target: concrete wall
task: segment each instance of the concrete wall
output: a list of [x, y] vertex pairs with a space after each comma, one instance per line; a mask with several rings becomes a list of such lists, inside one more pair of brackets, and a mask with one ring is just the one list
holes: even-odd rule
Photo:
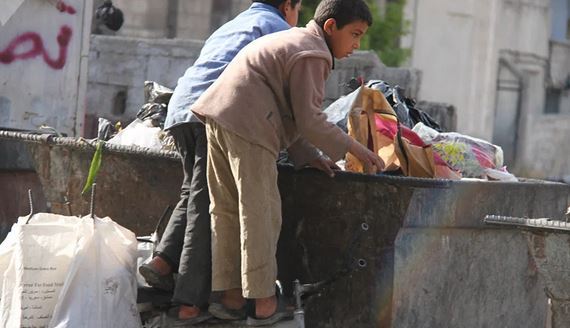
[[[570, 145], [566, 142], [570, 137], [570, 92], [567, 80], [570, 75], [570, 44], [566, 42], [560, 42], [550, 41], [550, 52], [549, 69], [542, 82], [539, 76], [532, 87], [538, 89], [536, 104], [531, 116], [526, 122], [527, 145], [524, 149], [522, 160], [523, 165], [520, 169], [527, 175], [550, 177], [567, 181], [570, 177], [570, 160], [566, 154], [570, 153]], [[545, 87], [559, 91], [559, 113], [544, 113], [544, 103], [546, 102]]]
[[388, 67], [384, 65], [374, 51], [357, 51], [354, 55], [348, 58], [340, 60], [335, 60], [335, 67], [326, 83], [325, 98], [324, 105], [326, 106], [347, 93], [346, 84], [353, 78], [361, 76], [366, 80], [380, 79], [384, 80], [393, 85], [398, 85], [405, 89], [406, 96], [416, 98], [420, 89], [421, 79], [421, 71], [411, 68], [398, 68]]
[[91, 20], [84, 21], [84, 17], [90, 17], [92, 2], [76, 0], [64, 1], [71, 9], [61, 12], [52, 2], [36, 0], [25, 0], [6, 24], [0, 27], [0, 103], [0, 127], [8, 128], [37, 130], [43, 125], [48, 125], [63, 133], [70, 135], [81, 135], [83, 129], [84, 105], [83, 100], [85, 95], [89, 26]]
[[[120, 120], [124, 124], [130, 122], [144, 103], [143, 86], [145, 80], [152, 80], [171, 88], [175, 87], [178, 79], [197, 58], [203, 43], [199, 41], [183, 40], [163, 40], [94, 35], [91, 39], [91, 46], [89, 72], [89, 86], [87, 94], [86, 137], [95, 136], [98, 116], [114, 121]], [[362, 51], [348, 58], [337, 62], [335, 68], [326, 84], [325, 106], [347, 92], [346, 83], [353, 77], [362, 76], [368, 79], [383, 79], [393, 84], [397, 84], [406, 89], [409, 96], [414, 97], [418, 94], [421, 76], [417, 70], [389, 68], [382, 64], [375, 53]]]
[[203, 43], [201, 41], [177, 40], [140, 39], [124, 37], [93, 35], [91, 39], [89, 74], [89, 80], [87, 96], [86, 131], [86, 136], [95, 136], [97, 125], [97, 117], [103, 117], [113, 121], [121, 121], [125, 125], [131, 122], [144, 102], [143, 86], [145, 80], [151, 80], [171, 88], [175, 87], [178, 79], [188, 67], [192, 65], [197, 58]]
[[[252, 1], [246, 0], [161, 0], [157, 1], [145, 0], [137, 0], [136, 5], [128, 0], [114, 0], [113, 4], [124, 12], [125, 23], [116, 35], [122, 36], [152, 38], [178, 38], [204, 40], [216, 29], [242, 11], [249, 7]], [[102, 0], [96, 0], [95, 8], [102, 3]]]
[[409, 65], [422, 71], [422, 87], [419, 94], [419, 99], [429, 101], [450, 103], [458, 109], [458, 130], [471, 135], [488, 139], [492, 136], [492, 110], [494, 106], [494, 97], [480, 96], [490, 94], [495, 85], [496, 73], [496, 35], [498, 8], [498, 0], [464, 1], [442, 0], [409, 0], [405, 9], [406, 18], [412, 22], [412, 33], [401, 41], [403, 46], [413, 48]]
[[565, 0], [551, 0], [552, 8], [552, 17], [551, 21], [552, 31], [552, 39], [556, 41], [563, 42], [567, 42], [569, 34], [568, 33], [568, 20], [570, 12], [570, 4]]

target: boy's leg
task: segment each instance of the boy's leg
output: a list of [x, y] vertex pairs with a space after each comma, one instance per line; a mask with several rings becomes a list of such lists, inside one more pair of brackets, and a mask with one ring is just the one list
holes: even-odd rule
[[[267, 298], [273, 296], [275, 292], [275, 283], [277, 276], [276, 249], [281, 227], [281, 202], [277, 182], [276, 156], [265, 148], [249, 142], [213, 123], [223, 144], [224, 155], [228, 157], [224, 162], [227, 176], [224, 180], [232, 179], [232, 186], [237, 186], [237, 194], [231, 196], [238, 199], [231, 201], [235, 204], [239, 204], [239, 243], [241, 247], [241, 283], [244, 297], [255, 299]], [[232, 223], [232, 229], [235, 229], [235, 223]], [[234, 252], [231, 256], [240, 256]], [[232, 216], [238, 214], [233, 212]], [[227, 172], [228, 168], [232, 172]]]
[[187, 208], [193, 174], [194, 160], [195, 156], [194, 151], [194, 137], [188, 124], [182, 124], [171, 129], [170, 131], [173, 137], [178, 151], [181, 157], [184, 177], [181, 186], [180, 199], [172, 213], [160, 242], [156, 249], [155, 256], [150, 265], [163, 276], [177, 271], [178, 269], [185, 233], [187, 221]]
[[225, 141], [220, 134], [220, 130], [215, 122], [207, 119], [206, 132], [208, 140], [208, 155], [207, 176], [210, 195], [210, 202], [212, 249], [212, 291], [227, 291], [241, 288], [240, 263], [240, 239], [238, 194], [230, 166]]
[[257, 299], [266, 298], [275, 294], [275, 282], [277, 278], [277, 268], [276, 253], [278, 240], [281, 229], [281, 201], [277, 182], [278, 175], [276, 161], [276, 156], [261, 146], [248, 143], [246, 147], [247, 151], [233, 164], [234, 172], [239, 182], [238, 186], [240, 203], [241, 246], [242, 250], [241, 266], [243, 294], [245, 298]]
[[173, 302], [181, 304], [191, 304], [200, 307], [208, 303], [211, 287], [211, 239], [209, 205], [209, 198], [206, 175], [207, 145], [205, 126], [200, 123], [189, 123], [195, 141], [194, 146], [195, 158], [186, 215], [186, 224], [184, 241], [180, 259], [179, 272], [173, 297]]

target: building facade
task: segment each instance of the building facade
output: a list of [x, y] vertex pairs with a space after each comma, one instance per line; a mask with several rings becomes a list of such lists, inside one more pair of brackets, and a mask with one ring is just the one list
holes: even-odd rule
[[[160, 0], [156, 1], [144, 0], [137, 0], [135, 5], [132, 1], [124, 0], [114, 0], [113, 5], [122, 10], [124, 17], [124, 26], [114, 35], [144, 38], [176, 38], [200, 40], [204, 40], [217, 28], [251, 5], [251, 0]], [[104, 0], [96, 0], [94, 5], [96, 9]]]
[[503, 147], [506, 163], [510, 170], [523, 176], [560, 178], [570, 175], [570, 144], [566, 141], [570, 136], [570, 85], [569, 0], [407, 0], [405, 14], [411, 25], [411, 33], [402, 40], [403, 46], [413, 49], [409, 65], [422, 71], [422, 83], [418, 98], [424, 100], [448, 102], [454, 105], [458, 112], [458, 131], [467, 134], [489, 140]]

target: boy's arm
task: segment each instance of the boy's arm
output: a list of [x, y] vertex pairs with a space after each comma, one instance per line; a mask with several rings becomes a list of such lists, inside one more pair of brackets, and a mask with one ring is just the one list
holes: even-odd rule
[[306, 165], [306, 164], [310, 163], [321, 156], [318, 150], [312, 145], [308, 142], [302, 137], [300, 137], [287, 149], [290, 159], [294, 162], [295, 169], [299, 169]]
[[326, 115], [322, 112], [321, 108], [324, 96], [324, 84], [330, 70], [329, 65], [325, 59], [314, 57], [306, 57], [298, 59], [291, 69], [289, 85], [291, 105], [297, 128], [304, 139], [322, 151], [334, 161], [341, 159], [348, 151], [352, 140], [348, 135], [335, 125], [326, 120]]

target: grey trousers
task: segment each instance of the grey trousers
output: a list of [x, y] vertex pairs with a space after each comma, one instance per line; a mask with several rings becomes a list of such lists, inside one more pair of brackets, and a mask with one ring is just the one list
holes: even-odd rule
[[208, 303], [211, 290], [211, 236], [209, 206], [209, 196], [206, 173], [207, 153], [207, 142], [204, 125], [198, 122], [179, 125], [172, 128], [170, 130], [182, 159], [184, 178], [181, 188], [180, 200], [173, 212], [155, 254], [167, 261], [178, 274], [172, 301], [177, 304], [194, 305], [201, 307]]

